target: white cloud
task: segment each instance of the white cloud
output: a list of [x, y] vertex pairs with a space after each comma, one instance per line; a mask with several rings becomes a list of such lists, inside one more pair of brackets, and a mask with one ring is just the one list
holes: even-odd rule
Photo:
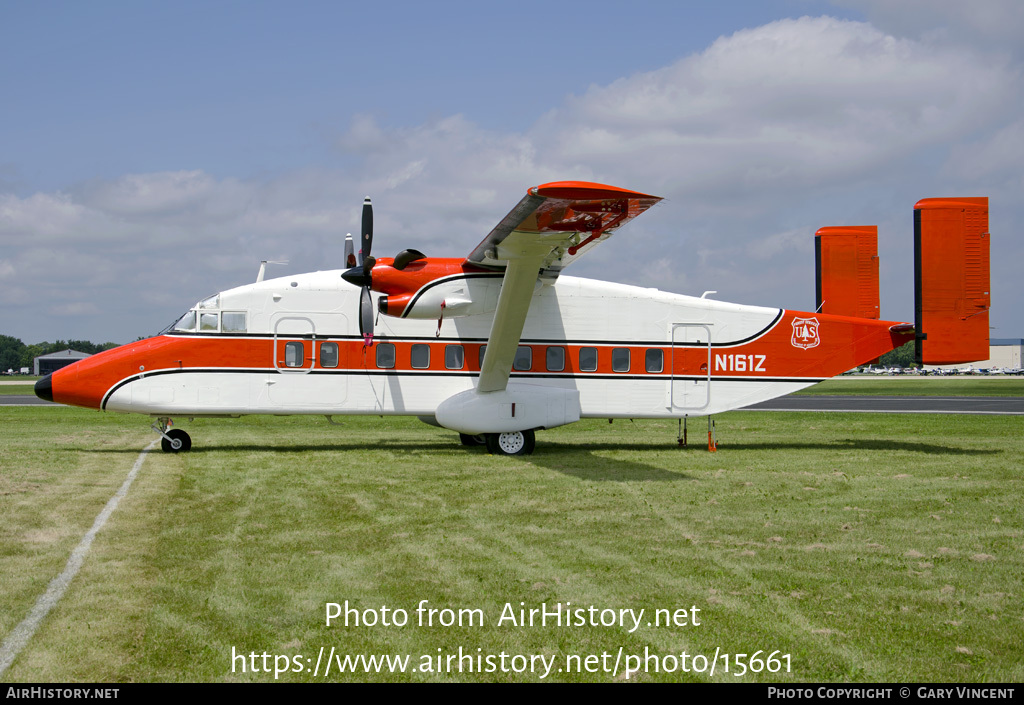
[[[438, 257], [466, 255], [533, 184], [566, 179], [595, 180], [666, 196], [666, 201], [575, 265], [571, 273], [694, 293], [717, 288], [722, 299], [794, 307], [813, 306], [811, 239], [821, 225], [908, 223], [880, 231], [880, 248], [903, 255], [909, 232], [910, 208], [918, 198], [948, 194], [1011, 193], [1024, 152], [1019, 65], [982, 47], [888, 34], [873, 25], [826, 18], [787, 19], [720, 38], [705, 50], [655, 71], [630, 76], [567, 98], [523, 134], [489, 131], [457, 114], [412, 127], [388, 127], [367, 114], [355, 116], [333, 146], [345, 169], [307, 168], [260, 179], [216, 178], [201, 170], [136, 174], [22, 198], [0, 194], [0, 239], [4, 244], [5, 299], [32, 288], [41, 311], [68, 311], [84, 297], [94, 304], [108, 328], [38, 335], [126, 340], [163, 326], [188, 305], [211, 292], [253, 280], [260, 259], [289, 259], [285, 272], [341, 267], [344, 232], [357, 232], [363, 195], [374, 197], [376, 255], [390, 255], [411, 246]], [[912, 317], [906, 262], [888, 267], [900, 306], [891, 317]], [[1004, 218], [1023, 215], [1017, 202], [995, 204]], [[1012, 260], [1016, 250], [993, 251], [993, 262]]]
[[671, 66], [590, 89], [545, 117], [536, 134], [542, 153], [568, 163], [585, 162], [638, 180], [659, 183], [681, 195], [725, 198], [739, 191], [774, 192], [867, 174], [898, 156], [969, 133], [1007, 110], [1014, 98], [1005, 93], [1017, 74], [1007, 65], [956, 47], [938, 47], [887, 35], [864, 23], [808, 17], [784, 20], [719, 39], [703, 53], [679, 60]]

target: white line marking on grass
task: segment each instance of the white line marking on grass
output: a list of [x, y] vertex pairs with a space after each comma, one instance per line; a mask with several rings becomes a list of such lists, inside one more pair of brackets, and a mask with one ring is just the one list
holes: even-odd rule
[[0, 676], [4, 673], [34, 634], [43, 620], [56, 605], [81, 567], [95, 537], [102, 528], [128, 490], [141, 468], [146, 456], [156, 446], [159, 438], [148, 445], [139, 455], [124, 482], [115, 494], [107, 503], [95, 520], [93, 525], [73, 551], [63, 571], [51, 581], [45, 593], [39, 598], [26, 618], [12, 630], [0, 646]]

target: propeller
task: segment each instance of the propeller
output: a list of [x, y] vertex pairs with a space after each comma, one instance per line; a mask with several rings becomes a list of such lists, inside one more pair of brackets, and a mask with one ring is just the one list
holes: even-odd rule
[[[377, 261], [371, 254], [373, 235], [373, 211], [370, 197], [366, 197], [363, 204], [362, 215], [362, 224], [358, 262], [354, 254], [351, 234], [347, 235], [345, 244], [346, 264], [349, 268], [341, 274], [342, 278], [349, 283], [361, 287], [359, 310], [360, 331], [364, 338], [365, 345], [369, 346], [373, 344], [374, 308], [371, 295], [372, 279], [372, 271]], [[397, 255], [392, 266], [399, 271], [404, 270], [410, 263], [426, 258], [424, 254], [414, 249], [406, 249]]]
[[373, 216], [371, 199], [367, 196], [364, 201], [362, 212], [362, 223], [358, 266], [353, 266], [355, 258], [351, 251], [351, 236], [346, 236], [346, 264], [351, 267], [340, 275], [344, 280], [354, 285], [361, 287], [359, 310], [360, 331], [364, 338], [364, 343], [368, 346], [372, 345], [374, 314], [370, 288], [372, 283], [372, 269], [376, 261], [370, 254], [372, 246]]

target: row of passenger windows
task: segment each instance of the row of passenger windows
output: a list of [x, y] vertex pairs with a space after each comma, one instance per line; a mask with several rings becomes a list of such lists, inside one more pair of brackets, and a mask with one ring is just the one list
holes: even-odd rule
[[[544, 370], [551, 372], [561, 372], [566, 370], [566, 348], [559, 346], [549, 346], [544, 349]], [[379, 369], [393, 369], [396, 363], [396, 354], [395, 345], [391, 343], [377, 343], [376, 348], [376, 364]], [[462, 345], [445, 345], [445, 369], [458, 370], [465, 367], [465, 352]], [[431, 346], [426, 344], [414, 344], [411, 348], [411, 366], [415, 369], [427, 369], [430, 365]], [[612, 348], [611, 353], [612, 371], [622, 373], [629, 372], [631, 368], [631, 352], [629, 348]], [[579, 349], [578, 371], [591, 372], [598, 370], [598, 348], [586, 347]], [[522, 371], [534, 370], [534, 349], [529, 346], [519, 346], [513, 362], [513, 370]], [[644, 358], [645, 371], [649, 373], [661, 373], [664, 368], [662, 349], [646, 349]], [[486, 344], [478, 349], [478, 367], [482, 369], [486, 348]]]
[[[559, 346], [547, 346], [544, 353], [544, 370], [551, 372], [563, 372], [566, 367], [566, 348]], [[380, 369], [393, 369], [396, 365], [396, 346], [392, 343], [380, 342], [375, 345], [376, 353], [376, 366]], [[446, 345], [444, 349], [444, 368], [451, 370], [462, 370], [465, 366], [465, 351], [463, 345]], [[412, 344], [410, 355], [410, 364], [413, 369], [426, 369], [430, 368], [431, 346], [427, 344]], [[340, 362], [338, 344], [333, 342], [322, 342], [319, 348], [320, 367], [336, 368]], [[611, 364], [613, 372], [626, 373], [631, 370], [631, 352], [629, 348], [611, 348]], [[592, 347], [579, 348], [578, 371], [591, 372], [598, 370], [598, 348]], [[652, 348], [644, 351], [644, 370], [648, 373], [660, 373], [664, 370], [663, 349]], [[285, 348], [285, 366], [290, 367], [304, 367], [304, 345], [300, 342], [288, 342]], [[533, 371], [534, 348], [528, 346], [518, 346], [512, 369], [519, 371]], [[478, 367], [482, 369], [486, 345], [479, 347]]]

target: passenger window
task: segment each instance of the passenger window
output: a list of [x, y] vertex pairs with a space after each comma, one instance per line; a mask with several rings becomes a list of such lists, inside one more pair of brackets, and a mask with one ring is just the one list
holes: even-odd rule
[[514, 359], [513, 368], [514, 370], [523, 371], [529, 371], [532, 367], [532, 348], [529, 346], [519, 346]]
[[486, 349], [487, 345], [481, 345], [479, 349], [478, 356], [478, 367], [482, 370], [485, 354]]
[[580, 348], [579, 357], [579, 367], [580, 371], [592, 372], [597, 370], [598, 366], [598, 353], [597, 348], [589, 347]]
[[445, 363], [446, 369], [453, 369], [455, 370], [462, 369], [464, 365], [464, 350], [462, 345], [447, 345], [445, 348]]
[[645, 355], [645, 370], [649, 373], [660, 373], [664, 370], [663, 361], [663, 351], [660, 349], [647, 349]]
[[565, 348], [557, 346], [552, 346], [547, 348], [546, 353], [546, 368], [548, 371], [559, 372], [564, 370], [565, 366]]
[[338, 365], [338, 344], [331, 342], [325, 342], [320, 344], [320, 362], [322, 367], [327, 368], [336, 368]]
[[218, 329], [218, 323], [219, 313], [202, 313], [200, 316], [200, 331], [216, 332]]
[[429, 367], [430, 361], [430, 347], [426, 344], [413, 344], [411, 351], [411, 366], [415, 369], [425, 369]]
[[304, 346], [302, 342], [287, 342], [285, 350], [285, 365], [288, 367], [302, 367], [304, 364]]
[[629, 372], [630, 368], [630, 350], [627, 348], [614, 348], [612, 351], [612, 366], [613, 372]]
[[246, 312], [222, 312], [222, 331], [228, 333], [242, 333], [246, 332]]
[[396, 355], [395, 345], [391, 343], [376, 343], [376, 364], [379, 369], [391, 369], [395, 367]]

